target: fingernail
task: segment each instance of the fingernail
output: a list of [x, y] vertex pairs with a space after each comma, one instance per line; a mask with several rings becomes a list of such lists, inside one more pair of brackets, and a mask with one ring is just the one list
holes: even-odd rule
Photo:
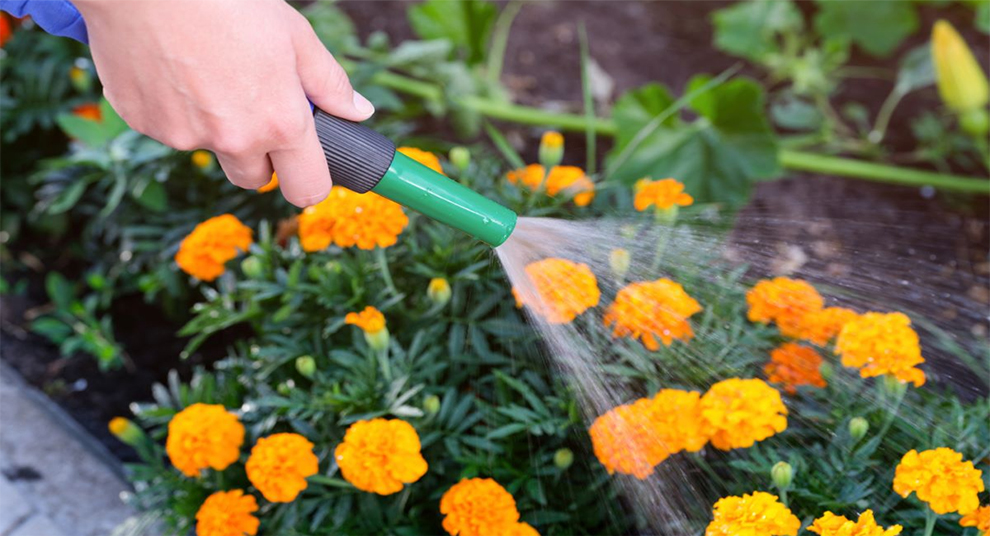
[[353, 103], [356, 110], [360, 113], [368, 116], [372, 115], [375, 111], [374, 105], [365, 97], [356, 91], [353, 91]]

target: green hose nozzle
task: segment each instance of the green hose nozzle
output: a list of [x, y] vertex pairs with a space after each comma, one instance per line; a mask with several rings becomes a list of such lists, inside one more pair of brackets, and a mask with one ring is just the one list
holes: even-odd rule
[[481, 195], [453, 180], [396, 151], [394, 145], [382, 135], [361, 125], [333, 117], [317, 109], [315, 115], [317, 133], [323, 147], [334, 183], [360, 193], [372, 191], [427, 216], [468, 233], [493, 247], [497, 247], [506, 241], [515, 228], [517, 215], [509, 209]]

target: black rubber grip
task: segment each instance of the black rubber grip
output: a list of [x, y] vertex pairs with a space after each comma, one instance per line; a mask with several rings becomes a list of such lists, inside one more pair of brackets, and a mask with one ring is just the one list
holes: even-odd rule
[[390, 167], [395, 153], [395, 146], [388, 138], [362, 125], [335, 117], [316, 108], [314, 116], [317, 134], [325, 155], [333, 183], [342, 186], [359, 193], [364, 193], [375, 187]]

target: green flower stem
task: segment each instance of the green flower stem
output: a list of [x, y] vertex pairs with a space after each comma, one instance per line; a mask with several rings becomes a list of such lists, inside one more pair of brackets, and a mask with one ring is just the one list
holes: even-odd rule
[[785, 506], [789, 506], [788, 501], [787, 488], [779, 488], [780, 498], [781, 503]]
[[893, 406], [889, 412], [885, 421], [878, 433], [878, 438], [883, 438], [891, 427], [897, 416], [899, 409], [903, 402], [907, 391], [907, 387], [898, 394]]
[[937, 514], [930, 508], [926, 508], [926, 524], [925, 529], [924, 536], [932, 536], [937, 518]]
[[375, 252], [376, 260], [382, 276], [385, 282], [387, 287], [392, 294], [397, 296], [399, 294], [393, 282], [384, 248], [376, 247]]
[[[879, 182], [919, 187], [928, 185], [940, 190], [964, 193], [990, 194], [990, 182], [983, 178], [959, 176], [868, 162], [846, 158], [822, 155], [806, 152], [782, 149], [778, 152], [782, 167], [795, 170], [830, 174]], [[590, 130], [600, 135], [615, 136], [617, 132], [617, 124], [609, 118], [587, 117], [577, 114], [554, 112], [479, 96], [464, 96], [456, 100], [456, 104], [491, 118], [527, 125], [551, 127], [567, 131], [586, 132]], [[383, 70], [373, 75], [372, 82], [439, 104], [444, 103], [444, 90], [438, 85]], [[347, 67], [353, 67], [355, 63], [348, 63]]]

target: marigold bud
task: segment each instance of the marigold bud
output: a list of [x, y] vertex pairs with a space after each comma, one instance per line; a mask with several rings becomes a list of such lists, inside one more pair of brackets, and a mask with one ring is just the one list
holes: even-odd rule
[[964, 113], [959, 116], [959, 123], [962, 130], [967, 133], [973, 136], [985, 136], [990, 130], [990, 113], [985, 109], [982, 108], [978, 109], [974, 109]]
[[376, 351], [383, 351], [388, 348], [390, 340], [390, 335], [387, 328], [381, 328], [383, 329], [373, 332], [364, 331], [365, 339], [366, 341], [371, 348]]
[[204, 150], [197, 150], [192, 153], [190, 158], [193, 165], [202, 170], [206, 170], [212, 167], [214, 160], [212, 154]]
[[255, 256], [250, 256], [241, 261], [241, 268], [244, 275], [251, 279], [261, 279], [264, 275], [265, 269], [262, 260]]
[[449, 152], [448, 157], [450, 161], [462, 174], [466, 172], [471, 162], [471, 156], [470, 152], [467, 148], [460, 146], [452, 148]]
[[990, 83], [966, 43], [951, 24], [943, 20], [939, 20], [934, 24], [931, 43], [932, 59], [935, 69], [938, 88], [943, 101], [952, 110], [960, 114], [984, 107], [990, 99]]
[[619, 279], [624, 278], [628, 271], [631, 263], [631, 256], [628, 250], [621, 248], [615, 248], [610, 252], [609, 259], [609, 265], [614, 275]]
[[850, 435], [854, 441], [858, 441], [866, 435], [869, 429], [869, 422], [864, 418], [860, 417], [856, 417], [851, 419], [848, 425], [848, 428]]
[[133, 447], [142, 442], [144, 438], [144, 432], [132, 421], [122, 417], [114, 417], [108, 424], [109, 431], [122, 442]]
[[431, 302], [432, 302], [437, 306], [441, 306], [445, 305], [450, 301], [452, 292], [448, 281], [444, 278], [432, 278], [427, 289], [427, 294]]
[[772, 467], [771, 472], [772, 481], [777, 488], [781, 490], [785, 490], [789, 488], [793, 480], [793, 468], [789, 463], [782, 461], [778, 462]]
[[907, 383], [892, 375], [884, 375], [882, 381], [882, 389], [888, 396], [895, 399], [903, 395], [907, 388]]
[[[71, 83], [76, 90], [82, 93], [88, 92], [91, 87], [92, 77], [87, 69], [80, 65], [74, 65], [70, 68], [69, 75]], [[76, 63], [81, 63], [78, 59]]]
[[426, 414], [430, 415], [434, 415], [438, 413], [441, 406], [441, 402], [440, 398], [436, 395], [429, 395], [424, 401], [423, 408]]
[[553, 131], [547, 131], [542, 135], [538, 154], [540, 163], [547, 169], [551, 168], [560, 164], [563, 157], [563, 146], [564, 142], [563, 137], [559, 132]]
[[313, 377], [316, 371], [316, 363], [314, 358], [309, 355], [304, 355], [296, 358], [295, 365], [298, 372], [303, 376], [310, 379]]
[[556, 467], [562, 470], [566, 470], [573, 464], [574, 458], [573, 452], [567, 448], [561, 448], [556, 451], [554, 455], [554, 463]]

